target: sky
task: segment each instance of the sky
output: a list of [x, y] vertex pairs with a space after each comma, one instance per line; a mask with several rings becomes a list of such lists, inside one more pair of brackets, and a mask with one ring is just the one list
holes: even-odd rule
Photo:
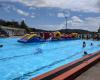
[[24, 20], [26, 24], [30, 27], [40, 29], [49, 30], [53, 30], [66, 29], [65, 15], [68, 19], [68, 24], [67, 28], [72, 29], [82, 29], [92, 31], [97, 31], [98, 27], [99, 29], [100, 21], [100, 0], [0, 0], [0, 19], [2, 19], [11, 21], [15, 21], [22, 22], [20, 21]]

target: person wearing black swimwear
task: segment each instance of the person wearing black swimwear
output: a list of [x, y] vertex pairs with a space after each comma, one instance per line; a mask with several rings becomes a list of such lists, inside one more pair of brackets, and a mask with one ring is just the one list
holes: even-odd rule
[[83, 44], [83, 48], [87, 47], [86, 46], [86, 42], [84, 40]]
[[4, 46], [2, 45], [0, 45], [0, 48]]

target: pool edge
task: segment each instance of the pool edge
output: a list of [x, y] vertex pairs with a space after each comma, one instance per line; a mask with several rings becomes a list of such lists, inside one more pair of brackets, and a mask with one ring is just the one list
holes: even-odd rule
[[68, 64], [66, 64], [53, 70], [38, 76], [31, 79], [32, 80], [73, 80], [82, 73], [87, 70], [98, 62], [100, 61], [100, 51], [96, 51], [98, 52], [95, 52], [91, 54], [89, 54], [83, 57]]

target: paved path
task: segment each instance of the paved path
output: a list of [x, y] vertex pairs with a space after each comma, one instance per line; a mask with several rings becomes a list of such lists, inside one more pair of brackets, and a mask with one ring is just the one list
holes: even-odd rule
[[96, 65], [92, 67], [88, 70], [75, 79], [76, 80], [100, 80], [100, 62], [96, 64]]

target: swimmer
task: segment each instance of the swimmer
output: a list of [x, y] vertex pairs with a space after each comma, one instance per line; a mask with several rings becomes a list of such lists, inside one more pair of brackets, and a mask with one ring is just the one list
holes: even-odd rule
[[38, 54], [43, 52], [41, 48], [37, 48], [35, 54]]
[[92, 46], [93, 46], [93, 43], [89, 44]]
[[83, 48], [87, 47], [86, 46], [86, 42], [84, 40], [83, 44]]
[[2, 45], [0, 45], [0, 48], [4, 46]]
[[84, 53], [84, 55], [87, 55], [88, 54], [85, 50]]

